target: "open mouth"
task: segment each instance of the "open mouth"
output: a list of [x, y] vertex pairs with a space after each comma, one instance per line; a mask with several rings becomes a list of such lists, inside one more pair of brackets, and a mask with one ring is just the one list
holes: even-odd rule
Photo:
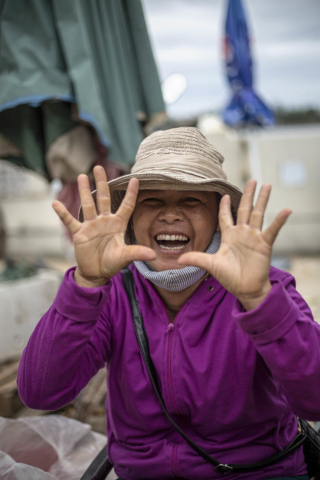
[[181, 235], [172, 235], [162, 234], [156, 236], [155, 239], [160, 248], [166, 250], [173, 250], [178, 251], [183, 249], [190, 241], [189, 237]]

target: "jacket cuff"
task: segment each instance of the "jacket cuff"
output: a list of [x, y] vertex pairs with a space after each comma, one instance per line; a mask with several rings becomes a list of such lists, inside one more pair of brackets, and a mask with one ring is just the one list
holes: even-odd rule
[[62, 281], [55, 299], [52, 306], [62, 315], [75, 321], [83, 322], [97, 321], [102, 311], [105, 307], [107, 303], [112, 285], [112, 279], [105, 286], [90, 288], [82, 287], [77, 284], [74, 279], [75, 266], [65, 272], [63, 283]]
[[256, 345], [261, 345], [276, 341], [285, 334], [293, 325], [297, 318], [297, 308], [284, 287], [281, 282], [275, 281], [272, 285], [271, 290], [261, 304], [256, 308], [250, 311], [246, 312], [238, 300], [235, 301], [232, 312], [233, 317], [238, 326], [249, 335]]

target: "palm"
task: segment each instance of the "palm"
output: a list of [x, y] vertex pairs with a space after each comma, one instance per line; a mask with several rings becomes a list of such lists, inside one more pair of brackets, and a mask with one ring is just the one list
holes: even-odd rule
[[273, 243], [280, 229], [283, 225], [291, 212], [288, 209], [281, 211], [269, 227], [262, 231], [263, 216], [268, 202], [271, 186], [265, 185], [261, 188], [255, 208], [251, 209], [256, 185], [255, 181], [249, 181], [245, 189], [240, 204], [237, 217], [237, 224], [234, 225], [230, 209], [230, 198], [226, 195], [220, 202], [219, 221], [221, 232], [221, 244], [217, 253], [213, 255], [197, 252], [191, 252], [180, 257], [179, 263], [198, 266], [210, 272], [226, 289], [237, 297], [240, 301], [248, 299], [262, 298], [270, 287], [269, 276], [269, 271], [272, 248]]
[[253, 230], [248, 226], [239, 227], [234, 225], [224, 233], [219, 251], [217, 253], [214, 260], [211, 258], [209, 264], [209, 269], [214, 270], [215, 276], [224, 287], [236, 295], [247, 294], [254, 294], [257, 289], [267, 281], [270, 262], [271, 248], [263, 239], [260, 232]]
[[56, 212], [72, 234], [77, 264], [77, 274], [86, 281], [96, 285], [104, 284], [115, 275], [126, 265], [134, 260], [154, 260], [155, 254], [151, 249], [141, 246], [126, 245], [125, 238], [128, 222], [133, 211], [135, 204], [139, 186], [138, 181], [134, 180], [130, 182], [124, 199], [117, 212], [113, 215], [110, 210], [110, 196], [106, 176], [102, 167], [96, 167], [94, 172], [97, 186], [97, 206], [95, 205], [90, 191], [88, 179], [85, 175], [80, 175], [78, 181], [84, 219], [83, 224], [77, 221], [60, 202], [54, 202], [53, 206]]
[[[79, 230], [74, 234], [73, 239], [76, 260], [79, 267], [82, 272], [86, 272], [86, 276], [94, 278], [97, 277], [111, 277], [121, 269], [125, 247], [124, 236], [126, 228], [125, 222], [121, 219], [116, 218], [116, 216], [110, 215], [110, 217], [101, 217], [84, 223]], [[112, 252], [113, 262], [109, 261]]]

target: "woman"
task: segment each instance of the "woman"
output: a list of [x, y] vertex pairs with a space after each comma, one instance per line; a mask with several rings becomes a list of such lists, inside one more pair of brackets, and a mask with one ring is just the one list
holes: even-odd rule
[[[271, 187], [265, 184], [261, 189], [256, 204], [252, 210], [256, 181], [249, 181], [243, 193], [227, 181], [221, 165], [223, 158], [195, 128], [181, 128], [155, 133], [142, 142], [131, 174], [110, 182], [111, 199], [105, 173], [100, 166], [94, 170], [97, 189], [95, 204], [86, 175], [78, 177], [84, 223], [79, 222], [57, 201], [52, 206], [73, 236], [77, 266], [67, 272], [53, 305], [38, 324], [23, 354], [19, 371], [19, 391], [24, 402], [32, 408], [52, 410], [59, 408], [71, 401], [95, 373], [107, 363], [108, 379], [107, 415], [108, 455], [121, 479], [218, 479], [222, 475], [194, 452], [167, 420], [155, 395], [135, 337], [129, 302], [124, 289], [121, 269], [130, 263], [135, 281], [135, 290], [149, 340], [151, 356], [156, 369], [163, 399], [170, 414], [190, 437], [206, 451], [223, 463], [250, 463], [262, 460], [285, 448], [297, 434], [296, 415], [309, 419], [320, 418], [320, 327], [313, 320], [310, 310], [294, 287], [294, 277], [270, 266], [272, 244], [291, 211], [283, 209], [271, 224], [262, 232], [263, 218]], [[233, 479], [307, 478], [302, 447], [284, 460], [263, 470], [242, 474], [231, 474]]]

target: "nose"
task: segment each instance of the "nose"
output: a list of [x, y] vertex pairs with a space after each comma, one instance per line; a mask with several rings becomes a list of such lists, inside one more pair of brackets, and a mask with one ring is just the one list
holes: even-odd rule
[[173, 205], [165, 205], [161, 210], [158, 216], [158, 220], [161, 222], [165, 222], [169, 224], [171, 224], [178, 221], [182, 221], [184, 220], [184, 216], [183, 212], [180, 207], [176, 204], [171, 204]]

